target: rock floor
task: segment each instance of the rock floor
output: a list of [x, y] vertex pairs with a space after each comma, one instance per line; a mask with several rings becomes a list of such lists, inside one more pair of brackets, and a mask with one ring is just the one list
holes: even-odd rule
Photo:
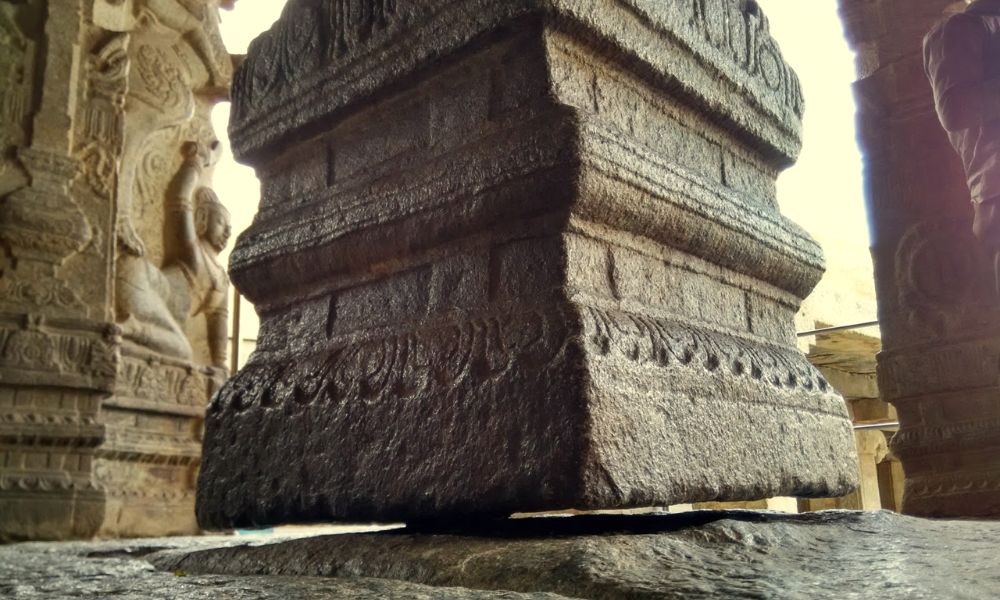
[[190, 598], [194, 599], [347, 598], [587, 598], [707, 599], [711, 598], [878, 599], [991, 599], [1000, 597], [1000, 522], [919, 520], [890, 513], [831, 512], [796, 515], [748, 511], [702, 511], [671, 515], [555, 517], [514, 520], [459, 530], [398, 530], [332, 535], [174, 538], [127, 541], [16, 544], [0, 547], [0, 598]]
[[183, 552], [265, 542], [279, 543], [288, 539], [272, 536], [237, 537], [233, 536], [52, 543], [26, 543], [0, 546], [0, 599], [104, 599], [127, 600], [304, 600], [337, 599], [380, 600], [402, 598], [418, 600], [446, 598], [480, 600], [559, 599], [555, 594], [528, 594], [439, 588], [393, 580], [362, 578], [339, 578], [284, 576], [201, 575], [157, 570], [147, 559], [160, 553], [171, 550]]

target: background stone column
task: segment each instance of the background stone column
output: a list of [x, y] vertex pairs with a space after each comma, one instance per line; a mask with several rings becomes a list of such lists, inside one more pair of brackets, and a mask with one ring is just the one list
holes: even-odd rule
[[884, 398], [896, 406], [901, 426], [891, 442], [891, 450], [902, 462], [906, 475], [902, 510], [910, 514], [934, 516], [1000, 516], [1000, 390], [997, 386], [1000, 318], [990, 262], [972, 238], [969, 196], [962, 167], [937, 119], [922, 62], [922, 39], [951, 0], [840, 0], [848, 36], [857, 53], [858, 80], [856, 88], [869, 209], [883, 349], [878, 358], [879, 385]]
[[[107, 273], [99, 231], [104, 210], [89, 210], [73, 192], [79, 162], [73, 152], [73, 119], [78, 100], [82, 10], [81, 1], [49, 2], [33, 0], [24, 3], [0, 3], [2, 65], [6, 83], [3, 90], [2, 156], [0, 167], [0, 237], [3, 241], [0, 280], [0, 457], [0, 539], [74, 537], [93, 535], [103, 523], [106, 493], [93, 476], [96, 451], [105, 438], [105, 428], [99, 421], [100, 403], [113, 387], [118, 351], [106, 328]], [[80, 285], [72, 280], [85, 276], [97, 286]]]

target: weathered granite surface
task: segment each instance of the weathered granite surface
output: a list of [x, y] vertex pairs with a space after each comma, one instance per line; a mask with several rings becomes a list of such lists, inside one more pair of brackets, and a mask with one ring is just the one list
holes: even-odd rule
[[653, 517], [549, 518], [507, 523], [505, 527], [481, 527], [459, 533], [405, 531], [271, 540], [267, 546], [247, 537], [158, 539], [138, 541], [48, 544], [37, 543], [0, 546], [0, 598], [244, 599], [297, 598], [524, 598], [771, 599], [834, 600], [872, 598], [892, 600], [947, 599], [951, 600], [994, 599], [1000, 586], [1000, 523], [965, 521], [928, 521], [886, 513], [830, 512], [796, 516], [743, 511], [693, 513]]
[[162, 568], [233, 574], [310, 575], [390, 578], [437, 586], [459, 586], [485, 590], [546, 591], [576, 598], [740, 599], [781, 598], [983, 599], [995, 598], [1000, 586], [1000, 523], [921, 520], [892, 513], [834, 511], [796, 515], [742, 511], [701, 511], [671, 515], [540, 518], [508, 521], [494, 527], [439, 533], [398, 530], [369, 534], [317, 537], [252, 548], [233, 548], [164, 556], [153, 561]]
[[125, 600], [311, 600], [347, 598], [365, 600], [403, 599], [508, 600], [558, 600], [561, 596], [546, 593], [528, 594], [433, 587], [388, 579], [249, 576], [189, 575], [184, 573], [157, 571], [145, 558], [168, 547], [191, 549], [251, 542], [239, 537], [213, 538], [169, 538], [122, 541], [64, 543], [25, 543], [0, 547], [0, 598], [15, 600], [71, 598], [102, 600], [113, 598]]
[[198, 520], [207, 527], [344, 519], [412, 522], [549, 510], [662, 506], [681, 502], [845, 494], [858, 480], [853, 438], [843, 400], [795, 347], [793, 314], [822, 274], [822, 255], [814, 240], [778, 212], [774, 181], [798, 153], [802, 96], [755, 3], [739, 1], [562, 0], [357, 1], [348, 15], [341, 1], [291, 0], [278, 24], [255, 41], [235, 79], [231, 133], [237, 157], [257, 168], [263, 193], [255, 222], [238, 240], [230, 263], [234, 284], [254, 302], [262, 320], [257, 351], [209, 407], [198, 495]]

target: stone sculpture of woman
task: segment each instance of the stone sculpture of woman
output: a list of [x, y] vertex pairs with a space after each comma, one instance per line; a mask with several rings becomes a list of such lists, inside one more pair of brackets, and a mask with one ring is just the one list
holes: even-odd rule
[[210, 187], [201, 185], [204, 169], [217, 162], [221, 145], [215, 140], [208, 148], [193, 142], [185, 143], [183, 149], [185, 161], [171, 185], [167, 202], [168, 251], [163, 270], [165, 276], [170, 280], [178, 298], [187, 299], [186, 306], [177, 307], [178, 320], [204, 314], [207, 320], [209, 349], [214, 367], [226, 367], [229, 280], [224, 268], [218, 261], [218, 256], [225, 248], [231, 234], [230, 214]]
[[158, 268], [145, 258], [126, 253], [121, 257], [118, 272], [118, 319], [125, 337], [140, 345], [169, 356], [190, 360], [193, 354], [190, 343], [185, 335], [185, 327], [189, 318], [204, 314], [207, 324], [207, 337], [212, 366], [226, 368], [228, 301], [229, 279], [217, 259], [230, 237], [230, 216], [213, 191], [203, 183], [205, 169], [211, 167], [218, 158], [220, 146], [217, 141], [207, 147], [191, 141], [183, 145], [184, 162], [168, 188], [166, 207], [166, 255], [162, 268]]

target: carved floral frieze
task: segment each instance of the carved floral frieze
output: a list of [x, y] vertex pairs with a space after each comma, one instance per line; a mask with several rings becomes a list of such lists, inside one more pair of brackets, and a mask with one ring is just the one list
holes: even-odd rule
[[117, 347], [108, 339], [52, 333], [35, 329], [24, 329], [16, 330], [0, 328], [0, 368], [13, 368], [36, 371], [51, 371], [64, 374], [76, 374], [105, 379], [113, 379], [117, 371]]

